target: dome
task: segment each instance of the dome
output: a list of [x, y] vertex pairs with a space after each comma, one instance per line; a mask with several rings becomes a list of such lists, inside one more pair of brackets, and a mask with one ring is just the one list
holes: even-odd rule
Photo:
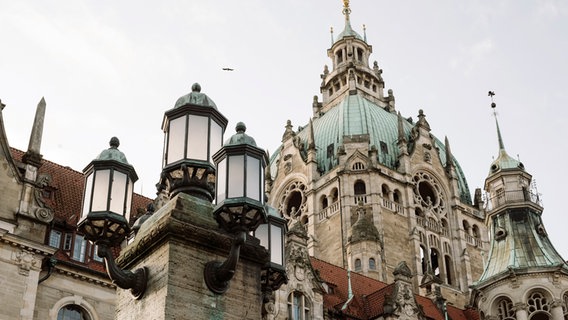
[[519, 161], [509, 156], [505, 150], [501, 148], [498, 158], [491, 164], [490, 169], [489, 176], [503, 170], [519, 169], [524, 171], [524, 165]]
[[[398, 135], [398, 118], [397, 114], [389, 112], [361, 95], [346, 95], [344, 99], [337, 105], [318, 118], [313, 118], [313, 131], [316, 148], [318, 171], [323, 174], [330, 171], [340, 163], [337, 154], [342, 147], [344, 137], [350, 137], [354, 140], [359, 139], [363, 141], [368, 139], [369, 146], [377, 149], [377, 162], [392, 169], [396, 169], [399, 150], [397, 145]], [[455, 164], [459, 190], [464, 202], [471, 203], [471, 197], [465, 176], [458, 163], [454, 157], [453, 162]], [[440, 140], [434, 137], [435, 147], [438, 151], [442, 164], [446, 163], [446, 147]], [[309, 131], [306, 126], [296, 134], [302, 141], [306, 151]], [[406, 137], [410, 137], [413, 124], [408, 121], [403, 121], [404, 133]], [[279, 156], [279, 148], [271, 157], [271, 172], [276, 173], [276, 161]]]
[[95, 160], [114, 160], [120, 162], [124, 164], [129, 165], [125, 156], [123, 152], [121, 152], [118, 148], [120, 144], [119, 139], [116, 137], [112, 137], [109, 143], [110, 144], [110, 148], [103, 150]]
[[235, 129], [236, 129], [236, 133], [227, 140], [225, 141], [224, 146], [237, 145], [247, 144], [248, 145], [255, 146], [256, 148], [256, 144], [255, 139], [245, 133], [246, 131], [246, 125], [242, 122], [238, 122]]
[[187, 104], [191, 104], [201, 106], [214, 108], [216, 111], [217, 109], [216, 105], [213, 100], [203, 93], [201, 93], [201, 86], [197, 83], [192, 84], [192, 92], [189, 93], [179, 98], [176, 102], [174, 108], [178, 108]]
[[349, 37], [354, 37], [357, 39], [364, 41], [363, 37], [353, 30], [350, 24], [346, 24], [345, 28], [344, 29], [337, 37], [335, 41], [336, 42], [344, 38]]

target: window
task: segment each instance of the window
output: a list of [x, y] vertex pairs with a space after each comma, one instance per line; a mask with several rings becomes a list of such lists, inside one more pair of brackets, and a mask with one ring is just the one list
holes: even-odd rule
[[73, 246], [73, 250], [72, 259], [82, 262], [85, 262], [85, 257], [87, 241], [85, 240], [83, 236], [76, 234], [75, 236], [75, 240]]
[[361, 261], [360, 259], [356, 259], [354, 265], [355, 271], [361, 271], [362, 266]]
[[528, 307], [529, 319], [534, 320], [546, 320], [550, 319], [550, 314], [551, 308], [550, 303], [546, 296], [542, 292], [536, 291], [529, 296], [527, 303]]
[[360, 180], [357, 180], [354, 185], [355, 203], [357, 204], [361, 202], [364, 203], [366, 203], [366, 195], [365, 197], [366, 191], [366, 187], [364, 182]]
[[363, 169], [365, 169], [365, 165], [361, 162], [356, 162], [352, 165], [352, 169], [355, 171], [365, 170]]
[[288, 315], [290, 320], [311, 320], [310, 307], [310, 303], [305, 295], [298, 291], [294, 291], [289, 295], [288, 302]]
[[321, 197], [321, 205], [322, 209], [326, 209], [328, 207], [328, 203], [327, 196], [325, 196], [325, 195]]
[[500, 320], [515, 320], [515, 310], [514, 310], [512, 302], [507, 298], [502, 298], [498, 301], [497, 306], [497, 315], [499, 319]]
[[84, 310], [80, 307], [76, 305], [67, 305], [62, 308], [59, 311], [57, 316], [57, 320], [89, 320], [90, 318]]
[[370, 258], [369, 261], [369, 269], [371, 270], [375, 270], [376, 268], [376, 262], [374, 258]]
[[91, 242], [91, 245], [93, 249], [93, 255], [92, 253], [93, 260], [100, 262], [103, 262], [104, 259], [98, 256], [98, 245], [92, 244]]
[[61, 242], [62, 233], [59, 231], [55, 230], [51, 230], [50, 232], [49, 241], [49, 246], [57, 248], [60, 248]]
[[67, 251], [71, 250], [71, 248], [73, 236], [71, 233], [66, 233], [65, 236], [63, 250]]
[[446, 278], [446, 282], [448, 285], [452, 285], [452, 272], [451, 270], [452, 264], [450, 256], [446, 255], [444, 257], [445, 268]]

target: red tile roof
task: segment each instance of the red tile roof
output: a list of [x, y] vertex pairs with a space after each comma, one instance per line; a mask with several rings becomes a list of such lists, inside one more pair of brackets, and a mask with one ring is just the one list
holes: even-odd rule
[[[80, 217], [85, 179], [83, 173], [44, 159], [38, 173], [41, 174], [46, 174], [51, 177], [51, 181], [48, 186], [52, 193], [51, 198], [45, 198], [41, 199], [54, 211], [54, 219], [53, 224], [69, 230], [75, 230]], [[152, 200], [136, 193], [133, 196], [131, 208], [131, 221], [134, 221]], [[55, 255], [57, 259], [66, 261], [80, 265], [84, 267], [85, 265], [72, 260], [65, 251], [59, 250]], [[88, 268], [98, 271], [104, 272], [104, 264], [92, 261], [86, 264]], [[11, 147], [12, 156], [15, 162], [21, 162], [24, 152]]]
[[[351, 282], [353, 298], [346, 309], [342, 311], [343, 316], [346, 316], [350, 319], [377, 319], [384, 315], [384, 306], [386, 297], [392, 294], [394, 287], [394, 283], [388, 284], [382, 282], [362, 275], [355, 272], [351, 272]], [[317, 270], [321, 279], [334, 289], [330, 292], [324, 295], [324, 311], [331, 310], [338, 313], [348, 299], [348, 275], [346, 269], [333, 265], [321, 260], [311, 257], [311, 262], [315, 270]], [[422, 306], [423, 315], [430, 319], [441, 320], [445, 319], [443, 312], [439, 309], [431, 299], [419, 295], [415, 295], [417, 303]], [[448, 315], [451, 320], [479, 320], [479, 313], [472, 309], [463, 310], [449, 305], [447, 307]]]

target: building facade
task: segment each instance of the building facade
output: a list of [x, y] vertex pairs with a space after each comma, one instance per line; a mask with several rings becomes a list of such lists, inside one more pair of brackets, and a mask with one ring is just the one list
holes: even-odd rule
[[[547, 237], [541, 216], [543, 209], [531, 191], [531, 176], [520, 162], [508, 157], [498, 128], [499, 156], [491, 165], [484, 190], [470, 190], [461, 167], [451, 151], [449, 140], [436, 138], [423, 110], [417, 110], [416, 119], [398, 113], [393, 90], [385, 90], [384, 75], [377, 62], [371, 63], [372, 45], [351, 27], [349, 1], [344, 1], [345, 26], [326, 51], [331, 63], [323, 69], [320, 95], [314, 97], [310, 122], [295, 129], [289, 121], [285, 125], [280, 147], [273, 153], [265, 172], [265, 188], [268, 204], [286, 219], [285, 258], [288, 283], [268, 295], [259, 282], [267, 253], [251, 235], [243, 244], [240, 264], [226, 294], [211, 292], [202, 278], [208, 262], [221, 260], [233, 248], [230, 235], [220, 231], [212, 215], [213, 203], [183, 193], [172, 195], [167, 185], [161, 185], [156, 200], [134, 194], [130, 222], [147, 213], [136, 225], [137, 234], [116, 255], [121, 266], [132, 269], [142, 267], [148, 270], [148, 289], [139, 301], [110, 281], [96, 247], [77, 230], [85, 181], [82, 173], [43, 159], [40, 152], [45, 102], [40, 101], [26, 152], [9, 147], [0, 110], [0, 243], [1, 319], [286, 319], [293, 320], [360, 319], [559, 320], [568, 318], [568, 266]], [[189, 94], [179, 99], [181, 105], [215, 106], [208, 96], [199, 93], [200, 100]], [[145, 211], [151, 202], [154, 209]]]

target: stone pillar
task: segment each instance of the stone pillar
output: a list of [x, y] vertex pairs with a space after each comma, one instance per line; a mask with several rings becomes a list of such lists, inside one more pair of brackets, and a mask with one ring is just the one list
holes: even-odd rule
[[551, 305], [551, 310], [552, 320], [562, 320], [564, 319], [563, 308], [562, 309], [563, 301], [561, 300], [554, 300]]
[[224, 294], [218, 295], [209, 290], [204, 281], [204, 265], [211, 260], [223, 261], [227, 259], [232, 237], [220, 229], [213, 217], [213, 205], [206, 201], [184, 194], [179, 194], [168, 202], [143, 223], [133, 242], [123, 249], [117, 263], [123, 268], [134, 270], [141, 267], [146, 267], [148, 272], [148, 280], [146, 292], [139, 300], [135, 300], [128, 290], [116, 289], [118, 295], [116, 320], [129, 320], [150, 319], [155, 320], [178, 319], [261, 319], [262, 297], [260, 281], [261, 268], [268, 258], [268, 253], [255, 238], [249, 238], [241, 248], [240, 258], [229, 288]]
[[527, 305], [526, 303], [517, 303], [514, 305], [514, 309], [516, 313], [516, 319], [519, 320], [528, 320]]

